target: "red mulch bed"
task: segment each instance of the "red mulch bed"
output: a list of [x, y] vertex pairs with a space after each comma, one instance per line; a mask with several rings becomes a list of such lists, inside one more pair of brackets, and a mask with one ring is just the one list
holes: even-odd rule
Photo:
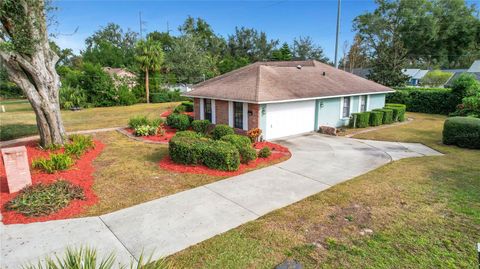
[[[101, 153], [105, 145], [99, 141], [95, 141], [95, 148], [87, 152], [79, 159], [75, 163], [70, 169], [52, 174], [45, 173], [36, 169], [31, 169], [32, 180], [32, 184], [43, 183], [51, 183], [59, 179], [63, 179], [68, 181], [75, 185], [82, 187], [85, 195], [86, 200], [74, 200], [66, 207], [48, 216], [36, 217], [28, 217], [14, 211], [8, 211], [4, 210], [4, 205], [18, 194], [18, 192], [10, 194], [8, 192], [8, 185], [3, 160], [0, 161], [0, 206], [4, 224], [13, 224], [39, 222], [62, 219], [66, 219], [77, 215], [83, 212], [85, 208], [97, 203], [98, 199], [92, 188], [94, 180], [93, 174], [94, 172], [93, 160]], [[38, 148], [36, 142], [32, 142], [25, 145], [26, 146], [29, 163], [31, 164], [32, 160], [39, 157], [48, 157], [50, 152], [42, 150]]]
[[238, 175], [255, 168], [262, 164], [268, 164], [276, 162], [290, 158], [291, 154], [288, 148], [282, 146], [274, 143], [268, 142], [259, 142], [254, 144], [254, 149], [260, 149], [266, 146], [272, 150], [272, 154], [267, 158], [258, 158], [254, 161], [247, 164], [240, 164], [238, 171], [224, 171], [212, 169], [202, 165], [188, 165], [178, 164], [173, 162], [168, 155], [159, 162], [159, 166], [164, 169], [167, 170], [180, 173], [198, 174], [202, 174], [216, 176], [220, 176], [225, 177]]
[[[159, 116], [163, 117], [167, 117], [173, 113], [173, 110], [168, 110], [164, 112]], [[194, 117], [194, 112], [185, 112], [181, 113], [183, 114]]]
[[156, 142], [163, 143], [167, 144], [174, 135], [176, 134], [177, 130], [166, 125], [162, 125], [165, 130], [165, 131], [164, 135], [159, 135], [161, 134], [149, 136], [135, 136], [134, 131], [133, 129], [129, 128], [124, 129], [128, 132], [128, 133], [137, 138], [143, 140]]

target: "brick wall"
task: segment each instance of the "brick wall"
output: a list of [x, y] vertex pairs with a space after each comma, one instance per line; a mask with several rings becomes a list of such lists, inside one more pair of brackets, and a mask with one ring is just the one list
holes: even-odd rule
[[259, 127], [259, 105], [257, 104], [253, 104], [249, 103], [248, 106], [248, 111], [253, 113], [250, 115], [248, 117], [248, 129], [257, 128]]
[[215, 100], [215, 106], [216, 120], [216, 124], [227, 124], [228, 126], [228, 101], [219, 100]]
[[198, 98], [194, 98], [194, 119], [199, 120], [200, 120], [200, 99]]

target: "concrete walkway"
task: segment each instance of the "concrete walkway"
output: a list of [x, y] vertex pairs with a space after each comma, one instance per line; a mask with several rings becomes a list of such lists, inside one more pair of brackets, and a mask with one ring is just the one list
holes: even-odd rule
[[[39, 135], [34, 135], [36, 136], [32, 136], [26, 137], [10, 140], [0, 142], [0, 148], [11, 146], [19, 143], [23, 143], [38, 140], [40, 139]], [[101, 129], [84, 130], [78, 131], [67, 132], [67, 135], [74, 134], [89, 134], [101, 132], [106, 132], [124, 129], [127, 126], [123, 126], [124, 127], [99, 128]]]
[[37, 260], [53, 253], [62, 254], [67, 246], [91, 246], [97, 248], [101, 256], [114, 251], [121, 262], [128, 263], [133, 258], [137, 259], [143, 251], [148, 257], [152, 252], [155, 259], [169, 255], [255, 219], [272, 211], [294, 203], [337, 184], [370, 171], [391, 161], [403, 158], [437, 155], [442, 154], [420, 144], [373, 141], [310, 134], [277, 141], [291, 148], [292, 158], [285, 162], [272, 166], [209, 184], [101, 216], [21, 225], [0, 225], [1, 233], [1, 268], [16, 268], [20, 265]]

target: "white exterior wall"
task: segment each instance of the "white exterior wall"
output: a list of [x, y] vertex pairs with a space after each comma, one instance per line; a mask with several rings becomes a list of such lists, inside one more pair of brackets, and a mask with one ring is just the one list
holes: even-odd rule
[[308, 101], [304, 101], [281, 103], [276, 103], [266, 104], [266, 139], [269, 140], [312, 131], [314, 130], [315, 114], [315, 100], [310, 100]]

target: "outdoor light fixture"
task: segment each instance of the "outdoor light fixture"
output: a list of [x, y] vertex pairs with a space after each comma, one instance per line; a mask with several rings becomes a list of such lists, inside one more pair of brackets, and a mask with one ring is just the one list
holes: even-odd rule
[[320, 101], [320, 108], [323, 108], [324, 106], [324, 105], [323, 101]]
[[248, 116], [252, 116], [253, 114], [253, 112], [249, 110], [248, 112]]

